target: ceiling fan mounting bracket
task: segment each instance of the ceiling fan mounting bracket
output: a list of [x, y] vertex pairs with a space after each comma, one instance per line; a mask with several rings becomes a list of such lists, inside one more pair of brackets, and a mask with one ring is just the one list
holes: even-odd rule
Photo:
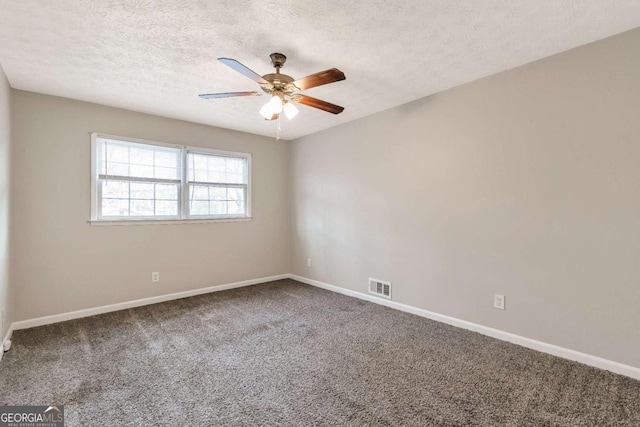
[[279, 72], [279, 69], [284, 66], [285, 63], [287, 58], [284, 54], [278, 53], [272, 53], [270, 56], [272, 63], [273, 67]]

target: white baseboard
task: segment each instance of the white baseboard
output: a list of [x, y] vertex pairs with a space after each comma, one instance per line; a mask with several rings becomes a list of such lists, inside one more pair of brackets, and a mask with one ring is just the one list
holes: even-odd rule
[[385, 299], [307, 278], [291, 274], [288, 276], [294, 280], [324, 289], [396, 309], [457, 327], [480, 333], [497, 339], [510, 342], [528, 348], [594, 367], [606, 370], [640, 380], [640, 368], [635, 367], [551, 344], [524, 337], [459, 319]]
[[35, 327], [106, 313], [116, 311], [173, 300], [214, 292], [242, 287], [288, 278], [290, 274], [284, 274], [275, 276], [254, 279], [186, 291], [163, 295], [130, 301], [97, 307], [70, 312], [14, 322], [10, 327], [10, 331]]
[[12, 333], [14, 329], [14, 325], [12, 324], [11, 324], [1, 343], [2, 345], [3, 346], [6, 341], [10, 340]]
[[[3, 338], [1, 343], [0, 344], [0, 361], [2, 360], [4, 352], [4, 346], [5, 342], [9, 341], [11, 338], [13, 330], [13, 324], [10, 324], [9, 328], [7, 332]], [[1, 330], [0, 333], [1, 335]]]

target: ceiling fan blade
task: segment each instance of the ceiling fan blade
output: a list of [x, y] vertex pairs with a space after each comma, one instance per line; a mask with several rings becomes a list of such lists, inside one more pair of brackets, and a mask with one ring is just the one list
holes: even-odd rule
[[239, 62], [233, 59], [227, 58], [218, 58], [219, 61], [230, 67], [236, 71], [240, 73], [261, 85], [270, 85], [270, 83], [259, 75]]
[[341, 113], [345, 108], [322, 100], [307, 96], [298, 94], [292, 96], [291, 100], [298, 103], [316, 108], [335, 114]]
[[297, 80], [291, 83], [293, 85], [301, 91], [303, 91], [315, 87], [343, 80], [346, 78], [343, 72], [335, 68], [332, 68]]
[[233, 92], [225, 93], [205, 94], [201, 94], [198, 96], [204, 99], [209, 99], [226, 98], [231, 97], [254, 96], [259, 96], [262, 94], [258, 92], [253, 91], [255, 92]]
[[265, 120], [270, 121], [278, 119], [279, 115], [278, 113], [274, 113], [270, 118], [265, 118]]

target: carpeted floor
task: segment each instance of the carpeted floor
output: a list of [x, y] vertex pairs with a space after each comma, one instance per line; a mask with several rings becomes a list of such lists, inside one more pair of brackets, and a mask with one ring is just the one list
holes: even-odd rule
[[65, 404], [66, 426], [124, 426], [128, 425], [207, 426], [339, 426], [640, 426], [640, 382], [391, 309], [288, 280], [210, 294], [14, 332], [12, 349], [0, 364], [0, 404]]

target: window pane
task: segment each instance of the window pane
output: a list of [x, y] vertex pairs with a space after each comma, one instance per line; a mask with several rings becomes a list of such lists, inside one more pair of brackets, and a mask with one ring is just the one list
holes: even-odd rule
[[160, 167], [156, 166], [154, 169], [154, 178], [167, 179], [176, 179], [177, 174], [177, 170], [176, 168]]
[[180, 149], [139, 143], [98, 138], [102, 155], [98, 171], [102, 174], [124, 177], [129, 176], [143, 178], [180, 179], [180, 168], [182, 152]]
[[210, 211], [212, 215], [226, 215], [227, 213], [227, 203], [223, 201], [214, 201], [210, 202]]
[[129, 176], [129, 164], [123, 163], [111, 162], [107, 163], [106, 174], [114, 176]]
[[233, 215], [244, 215], [245, 211], [245, 207], [244, 202], [240, 202], [231, 201], [227, 202], [227, 206], [228, 214]]
[[214, 156], [207, 156], [208, 158], [208, 170], [212, 171], [216, 171], [225, 172], [226, 168], [226, 158], [222, 157]]
[[205, 182], [220, 183], [226, 183], [226, 176], [224, 172], [214, 171], [209, 171], [205, 180]]
[[178, 184], [155, 184], [156, 192], [156, 200], [173, 200], [178, 201]]
[[244, 193], [245, 193], [243, 188], [229, 188], [227, 191], [228, 196], [227, 200], [236, 201], [244, 201]]
[[230, 173], [235, 174], [244, 175], [245, 166], [246, 162], [242, 159], [228, 158], [226, 160], [226, 171]]
[[129, 200], [115, 199], [102, 199], [102, 216], [129, 216]]
[[189, 216], [225, 216], [229, 215], [242, 216], [246, 215], [245, 187], [237, 187], [215, 184], [191, 184], [189, 198]]
[[132, 146], [130, 149], [130, 163], [132, 164], [154, 166], [154, 150], [150, 147], [141, 147]]
[[164, 167], [176, 168], [178, 166], [177, 161], [175, 154], [170, 152], [156, 151], [155, 154], [155, 166]]
[[130, 183], [130, 197], [133, 199], [154, 199], [154, 188], [155, 184], [151, 183]]
[[137, 177], [149, 178], [153, 178], [154, 169], [153, 166], [149, 166], [134, 164], [130, 164], [129, 168], [130, 172], [128, 176]]
[[179, 184], [160, 184], [143, 182], [115, 181], [106, 179], [101, 181], [102, 199], [101, 217], [108, 217], [116, 216], [133, 218], [140, 217], [167, 216], [179, 217]]
[[174, 201], [158, 200], [156, 203], [156, 215], [163, 216], [178, 216], [178, 202]]
[[209, 213], [209, 202], [207, 201], [192, 201], [190, 205], [191, 206], [190, 210], [190, 214], [193, 215], [208, 215]]
[[154, 200], [142, 200], [132, 199], [130, 202], [130, 216], [154, 216]]
[[228, 173], [226, 182], [228, 183], [241, 184], [245, 182], [245, 178], [243, 175], [237, 174], [229, 174]]
[[203, 182], [207, 182], [207, 170], [197, 169], [194, 170], [190, 172], [192, 176], [189, 181]]
[[102, 194], [103, 198], [110, 198], [129, 199], [129, 183], [120, 181], [113, 181], [105, 180], [102, 185]]
[[123, 146], [119, 145], [108, 144], [106, 148], [106, 156], [109, 161], [114, 162], [129, 163], [129, 155], [128, 148]]
[[196, 154], [192, 154], [190, 162], [191, 162], [190, 167], [194, 168], [195, 169], [207, 170], [207, 158], [208, 156]]
[[227, 188], [223, 187], [212, 187], [210, 188], [211, 200], [221, 200], [219, 201], [227, 200]]
[[201, 201], [204, 200], [208, 201], [209, 199], [209, 190], [208, 186], [196, 185], [192, 185], [190, 188], [191, 192], [190, 196], [190, 200], [197, 200]]
[[187, 162], [188, 172], [188, 178], [190, 181], [201, 182], [227, 184], [231, 183], [238, 184], [247, 184], [248, 178], [247, 159], [243, 158], [212, 155], [197, 153], [189, 153]]

